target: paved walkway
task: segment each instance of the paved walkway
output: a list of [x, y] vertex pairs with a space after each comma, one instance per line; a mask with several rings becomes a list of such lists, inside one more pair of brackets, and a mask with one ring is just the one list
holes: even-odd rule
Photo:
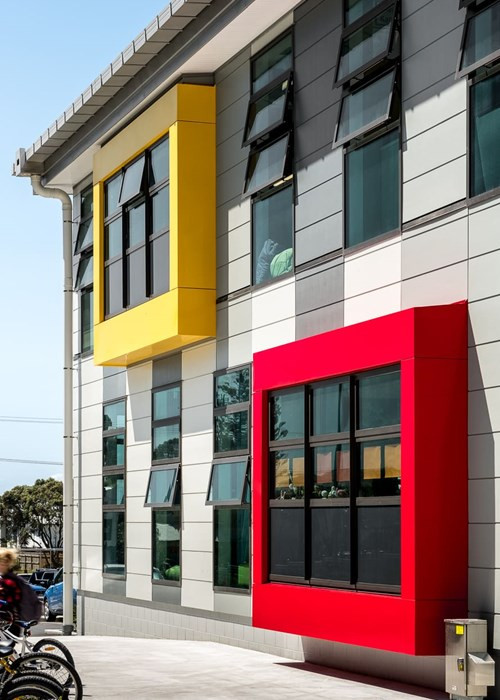
[[283, 658], [240, 648], [209, 642], [103, 637], [78, 637], [63, 638], [71, 650], [84, 685], [84, 697], [94, 700], [105, 700], [115, 698], [140, 700], [190, 698], [198, 700], [221, 699], [239, 700], [243, 698], [262, 700], [325, 698], [332, 700], [414, 700], [423, 698], [438, 700], [448, 697], [441, 693], [336, 671], [320, 666], [287, 660]]

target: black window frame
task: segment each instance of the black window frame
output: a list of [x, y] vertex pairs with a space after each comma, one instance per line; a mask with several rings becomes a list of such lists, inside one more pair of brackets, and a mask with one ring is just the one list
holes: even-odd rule
[[[182, 381], [178, 381], [152, 388], [151, 392], [151, 463], [153, 467], [161, 465], [166, 465], [179, 463], [183, 460], [181, 459], [182, 433]], [[170, 458], [157, 459], [153, 459], [154, 439], [154, 430], [157, 428], [178, 424], [179, 426], [179, 441], [178, 456]], [[168, 418], [154, 419], [154, 396], [158, 393], [175, 388], [179, 388], [179, 414]]]
[[[151, 582], [153, 586], [164, 586], [178, 588], [182, 587], [182, 510], [180, 502], [167, 507], [153, 506], [151, 508]], [[155, 514], [159, 512], [179, 512], [179, 579], [155, 579], [153, 576], [153, 568], [155, 545], [154, 520]], [[180, 493], [180, 471], [177, 476], [178, 482], [176, 488], [178, 489], [178, 493]]]
[[[180, 497], [180, 462], [173, 464], [156, 465], [152, 466], [149, 474], [144, 503], [144, 507], [160, 509], [169, 509], [178, 506], [177, 502]], [[163, 502], [148, 502], [148, 497], [152, 478], [154, 473], [161, 471], [175, 471], [173, 482], [172, 493], [170, 500]]]
[[472, 0], [466, 5], [461, 3], [459, 7], [461, 9], [463, 7], [467, 9], [462, 34], [456, 69], [456, 79], [469, 76], [482, 68], [486, 68], [490, 67], [500, 59], [500, 47], [495, 51], [465, 68], [461, 68], [464, 53], [469, 24], [472, 19], [488, 9], [496, 5], [500, 5], [500, 0], [489, 0], [476, 4], [476, 0]]
[[[168, 281], [167, 289], [156, 293], [154, 287], [152, 253], [151, 255], [153, 241], [164, 235], [170, 236], [170, 211], [168, 217], [167, 226], [153, 233], [153, 220], [152, 201], [155, 195], [163, 189], [167, 190], [169, 197], [170, 187], [170, 142], [168, 133], [161, 137], [104, 182], [104, 243], [106, 247], [106, 227], [121, 220], [120, 251], [111, 258], [107, 258], [106, 249], [104, 257], [104, 278], [106, 278], [106, 269], [116, 263], [121, 266], [121, 303], [120, 310], [111, 313], [107, 311], [106, 282], [104, 286], [104, 299], [105, 319], [111, 318], [169, 291], [170, 287], [169, 271], [170, 263], [170, 239], [169, 243], [169, 253], [166, 263], [165, 275]], [[130, 304], [130, 288], [127, 270], [128, 255], [143, 247], [145, 251], [145, 268], [144, 272], [145, 294], [142, 300], [134, 304]], [[143, 202], [145, 203], [145, 234], [144, 243], [129, 247], [128, 243], [129, 225], [129, 218], [128, 213]], [[120, 203], [121, 194], [127, 170], [142, 158], [144, 162], [140, 190], [135, 195]], [[167, 176], [158, 182], [154, 182], [151, 153], [157, 147], [163, 143], [167, 143], [169, 164]], [[111, 212], [106, 212], [106, 186], [117, 178], [121, 178], [120, 187], [116, 208]]]
[[[102, 475], [102, 493], [104, 493], [104, 476], [123, 475], [124, 483], [124, 504], [104, 504], [104, 500], [102, 497], [103, 529], [102, 537], [103, 549], [102, 574], [103, 578], [107, 578], [119, 580], [126, 580], [127, 572], [127, 545], [126, 530], [127, 526], [126, 507], [127, 482], [126, 475], [127, 451], [126, 447], [127, 437], [127, 400], [124, 396], [104, 402], [102, 406], [103, 425], [102, 432], [102, 453], [104, 457], [104, 442], [105, 438], [123, 434], [124, 438], [124, 456], [123, 465], [113, 465], [105, 466], [103, 458]], [[105, 571], [104, 556], [104, 513], [123, 513], [124, 523], [124, 531], [123, 535], [124, 541], [124, 555], [123, 574], [119, 574], [109, 573]], [[118, 403], [124, 403], [124, 428], [118, 428], [104, 429], [104, 416], [106, 407]]]
[[[344, 25], [340, 40], [336, 64], [334, 86], [339, 87], [358, 77], [364, 77], [370, 73], [371, 69], [389, 59], [394, 49], [394, 43], [397, 38], [398, 29], [397, 14], [399, 10], [397, 0], [386, 0], [349, 25]], [[339, 78], [339, 72], [341, 61], [343, 44], [348, 39], [365, 25], [370, 23], [379, 15], [387, 11], [392, 8], [393, 11], [390, 26], [389, 36], [386, 49], [382, 51], [371, 59], [360, 65], [360, 67]]]
[[347, 0], [345, 0], [343, 4], [343, 26], [352, 26], [353, 24], [362, 20], [370, 13], [376, 8], [380, 6], [384, 0], [378, 0], [379, 4], [370, 10], [367, 11], [362, 15], [355, 20], [350, 23], [348, 22], [347, 13], [348, 15], [347, 6]]
[[[327, 379], [268, 392], [268, 424], [267, 428], [269, 461], [268, 472], [269, 491], [267, 504], [268, 514], [268, 582], [287, 583], [308, 586], [333, 588], [400, 595], [401, 585], [367, 583], [357, 579], [359, 550], [357, 540], [358, 530], [357, 517], [359, 508], [374, 506], [401, 507], [401, 496], [359, 496], [360, 468], [358, 449], [361, 443], [378, 439], [401, 439], [401, 423], [373, 428], [358, 429], [359, 398], [357, 384], [360, 378], [400, 372], [400, 364], [396, 363], [367, 371], [334, 377]], [[349, 508], [350, 538], [350, 581], [314, 578], [311, 574], [312, 564], [312, 511], [317, 508]], [[271, 573], [271, 510], [283, 508], [302, 509], [304, 529], [304, 577]], [[337, 445], [349, 445], [349, 494], [345, 497], [319, 499], [312, 496], [312, 487], [314, 471], [314, 449], [318, 447], [330, 447]], [[313, 435], [313, 389], [340, 383], [349, 383], [349, 430], [336, 433]], [[304, 411], [304, 438], [274, 441], [270, 440], [273, 418], [271, 404], [273, 396], [296, 392], [303, 389]], [[302, 450], [304, 457], [304, 484], [302, 498], [275, 498], [273, 470], [271, 464], [271, 453], [286, 450]]]
[[[291, 117], [290, 113], [293, 93], [293, 74], [290, 69], [280, 75], [270, 83], [252, 94], [248, 106], [243, 138], [242, 147], [248, 146], [259, 141], [278, 128], [286, 127]], [[250, 117], [250, 112], [252, 105], [259, 101], [262, 97], [271, 92], [284, 83], [287, 82], [281, 117], [262, 130], [251, 137], [248, 136]]]
[[[213, 379], [213, 449], [214, 461], [223, 461], [228, 458], [248, 455], [250, 451], [251, 433], [251, 398], [252, 376], [252, 367], [249, 362], [244, 364], [214, 372]], [[247, 436], [248, 440], [247, 449], [224, 451], [216, 451], [216, 417], [235, 413], [239, 413], [247, 411], [247, 421], [248, 431]], [[216, 381], [218, 377], [233, 373], [247, 368], [249, 372], [249, 400], [246, 402], [241, 402], [218, 407], [216, 405], [216, 392], [217, 386]]]
[[[84, 285], [79, 282], [81, 266], [87, 261], [93, 265], [93, 219], [94, 215], [93, 206], [93, 185], [89, 184], [81, 189], [76, 196], [79, 200], [79, 205], [80, 215], [76, 222], [77, 226], [77, 230], [73, 255], [78, 258], [75, 280], [75, 290], [79, 295], [79, 353], [81, 357], [87, 357], [92, 355], [94, 346], [93, 333], [93, 274], [91, 281]], [[91, 340], [88, 347], [84, 344], [84, 313], [82, 299], [90, 294], [91, 322], [89, 330]], [[86, 223], [90, 227], [92, 234], [88, 243], [84, 246], [81, 245], [80, 236], [82, 228]], [[83, 198], [90, 195], [92, 201], [91, 210], [82, 216], [81, 213], [81, 206]]]
[[[293, 178], [292, 165], [292, 148], [291, 143], [292, 137], [292, 133], [281, 134], [271, 140], [252, 149], [249, 155], [246, 166], [243, 193], [243, 197], [246, 198], [257, 194], [262, 195], [268, 195], [273, 193], [279, 185], [283, 185]], [[280, 177], [268, 179], [261, 185], [248, 188], [251, 178], [250, 174], [251, 162], [253, 158], [280, 142], [281, 141], [286, 141]]]
[[[206, 498], [205, 505], [220, 506], [231, 506], [248, 505], [244, 500], [247, 491], [249, 494], [250, 484], [250, 459], [249, 455], [243, 455], [241, 459], [235, 457], [222, 459], [218, 459], [212, 462]], [[229, 464], [238, 463], [240, 462], [246, 462], [245, 473], [242, 482], [242, 490], [239, 498], [223, 500], [214, 499], [210, 499], [211, 488], [215, 470], [220, 464]]]

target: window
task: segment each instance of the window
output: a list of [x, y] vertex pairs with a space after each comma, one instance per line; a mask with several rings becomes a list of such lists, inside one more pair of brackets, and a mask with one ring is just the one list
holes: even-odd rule
[[458, 76], [469, 74], [483, 65], [490, 64], [500, 58], [500, 1], [486, 3], [484, 2], [467, 3], [468, 8], [463, 32], [457, 72]]
[[104, 184], [105, 206], [104, 236], [105, 250], [104, 296], [106, 317], [112, 316], [169, 290], [169, 138], [164, 138], [137, 158]]
[[344, 159], [345, 195], [344, 206], [345, 246], [350, 247], [400, 229], [400, 94], [399, 90], [400, 74], [399, 58], [400, 54], [400, 3], [389, 0], [384, 2], [347, 0], [345, 7], [345, 25], [338, 54], [336, 81], [343, 89], [335, 131], [334, 146], [344, 146]]
[[206, 504], [214, 506], [214, 587], [220, 590], [249, 591], [250, 555], [250, 514], [249, 437], [250, 387], [250, 367], [246, 366], [217, 373], [214, 379], [214, 451], [217, 458], [213, 463], [207, 493]]
[[219, 456], [226, 456], [238, 454], [249, 454], [249, 418], [250, 396], [250, 368], [246, 366], [238, 369], [224, 371], [215, 375], [214, 382], [215, 386], [214, 407], [214, 455]]
[[400, 585], [400, 368], [391, 368], [273, 392], [269, 395], [269, 500], [269, 568], [271, 580], [325, 586], [398, 592]]
[[79, 201], [79, 216], [77, 220], [77, 232], [74, 253], [78, 258], [78, 263], [76, 276], [75, 289], [79, 291], [80, 301], [80, 353], [85, 354], [92, 352], [93, 348], [93, 218], [93, 191], [91, 186], [82, 191], [77, 197]]
[[103, 574], [110, 576], [123, 578], [126, 572], [125, 567], [125, 504], [126, 486], [125, 463], [126, 427], [126, 404], [125, 399], [104, 404], [103, 409]]
[[291, 183], [292, 175], [293, 123], [293, 73], [292, 36], [288, 32], [252, 60], [252, 93], [247, 114], [243, 143], [250, 146], [243, 193], [252, 197], [252, 278], [254, 285], [267, 282], [293, 271], [293, 191]]
[[181, 386], [177, 385], [155, 389], [152, 394], [153, 403], [152, 410], [152, 463], [155, 464], [168, 461], [179, 461], [180, 449], [180, 428], [181, 398]]
[[181, 577], [180, 545], [181, 539], [180, 461], [180, 448], [181, 384], [172, 384], [153, 389], [152, 394], [152, 466], [146, 493], [145, 506], [152, 507], [152, 581], [156, 584], [179, 586]]

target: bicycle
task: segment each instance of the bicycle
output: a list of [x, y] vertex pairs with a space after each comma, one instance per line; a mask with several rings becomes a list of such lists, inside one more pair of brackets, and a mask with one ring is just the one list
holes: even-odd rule
[[22, 656], [30, 652], [42, 652], [51, 653], [67, 660], [72, 666], [76, 668], [73, 656], [65, 644], [59, 640], [51, 638], [41, 638], [34, 644], [30, 639], [30, 629], [39, 623], [35, 619], [28, 622], [20, 621], [15, 622], [21, 629], [21, 635], [16, 635], [12, 630], [12, 625], [2, 630], [4, 636], [20, 645], [21, 649], [19, 653]]
[[69, 697], [68, 690], [63, 688], [56, 680], [41, 673], [24, 673], [18, 669], [13, 668], [14, 663], [12, 659], [15, 643], [9, 642], [4, 644], [0, 645], [0, 666], [3, 667], [3, 672], [0, 671], [0, 700], [17, 700], [27, 699], [34, 700], [38, 698], [45, 700], [65, 700]]

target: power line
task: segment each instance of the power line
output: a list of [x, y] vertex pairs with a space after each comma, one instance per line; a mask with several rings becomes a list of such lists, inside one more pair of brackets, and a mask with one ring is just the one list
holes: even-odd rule
[[7, 422], [30, 423], [57, 424], [61, 424], [63, 423], [62, 419], [51, 418], [33, 417], [4, 416], [0, 416], [0, 422]]
[[63, 464], [62, 462], [48, 461], [36, 460], [24, 459], [6, 458], [0, 457], [0, 462], [22, 463], [27, 464], [49, 465], [54, 466], [62, 466]]

